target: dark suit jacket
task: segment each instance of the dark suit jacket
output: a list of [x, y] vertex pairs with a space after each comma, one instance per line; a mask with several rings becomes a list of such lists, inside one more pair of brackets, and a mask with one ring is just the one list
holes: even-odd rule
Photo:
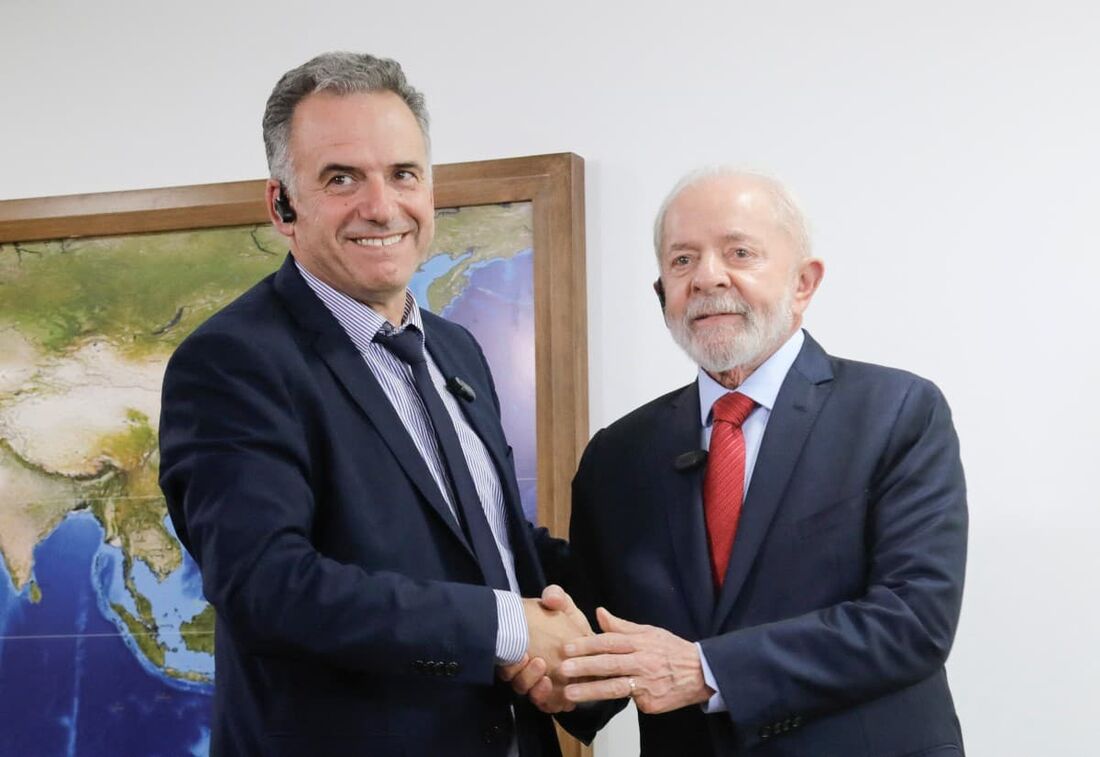
[[730, 712], [706, 716], [696, 705], [660, 716], [639, 716], [644, 755], [795, 755], [813, 757], [890, 757], [962, 754], [962, 739], [943, 668], [958, 621], [964, 573], [967, 517], [958, 443], [944, 398], [930, 382], [905, 372], [830, 357], [808, 336], [777, 397], [755, 465], [723, 589], [716, 597], [710, 576], [701, 497], [702, 469], [678, 473], [672, 464], [679, 454], [701, 446], [697, 382], [653, 401], [596, 434], [587, 448], [574, 482], [571, 543], [593, 585], [592, 601], [627, 619], [661, 627], [702, 645]]
[[[310, 290], [289, 258], [281, 268], [201, 326], [176, 350], [165, 375], [161, 425], [161, 483], [177, 533], [202, 570], [204, 594], [216, 609], [216, 678], [212, 752], [229, 755], [505, 755], [512, 731], [509, 690], [493, 682], [497, 617], [494, 598], [426, 466], [388, 399], [338, 322]], [[525, 596], [537, 596], [546, 582], [540, 561], [552, 570], [558, 545], [524, 521], [511, 455], [499, 421], [499, 406], [488, 367], [474, 338], [462, 327], [423, 311], [427, 347], [445, 376], [460, 375], [477, 393], [462, 409], [490, 452], [502, 484], [519, 582]], [[517, 702], [521, 755], [559, 754], [550, 719]]]

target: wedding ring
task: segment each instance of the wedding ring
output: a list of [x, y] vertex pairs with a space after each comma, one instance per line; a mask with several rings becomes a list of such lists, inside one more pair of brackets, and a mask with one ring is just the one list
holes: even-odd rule
[[630, 677], [627, 679], [630, 690], [629, 696], [633, 697], [636, 691], [636, 683], [634, 677]]

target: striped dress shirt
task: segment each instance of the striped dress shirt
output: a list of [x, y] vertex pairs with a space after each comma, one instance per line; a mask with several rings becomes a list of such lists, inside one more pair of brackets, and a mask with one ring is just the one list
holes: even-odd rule
[[[295, 261], [296, 266], [308, 285], [344, 329], [384, 391], [425, 462], [453, 516], [459, 522], [455, 501], [430, 417], [416, 388], [411, 367], [373, 340], [377, 333], [397, 333], [411, 327], [424, 334], [419, 308], [411, 292], [407, 290], [402, 323], [396, 328], [370, 307], [338, 291], [316, 277]], [[453, 423], [483, 509], [503, 564], [511, 591], [494, 590], [498, 620], [496, 655], [498, 665], [519, 662], [527, 648], [528, 635], [507, 528], [507, 518], [501, 485], [487, 449], [466, 420], [455, 397], [446, 389], [446, 382], [429, 351], [425, 350], [429, 373]]]

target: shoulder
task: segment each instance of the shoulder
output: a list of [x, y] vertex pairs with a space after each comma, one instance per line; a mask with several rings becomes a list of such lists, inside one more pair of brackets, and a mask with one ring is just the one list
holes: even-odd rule
[[[893, 441], [919, 438], [930, 431], [936, 434], [952, 429], [951, 412], [943, 393], [932, 381], [911, 371], [873, 363], [827, 355], [822, 350], [821, 354], [828, 365], [829, 378], [813, 388], [825, 390], [820, 416], [816, 425], [825, 434], [842, 434], [849, 439]], [[800, 392], [793, 383], [787, 396], [798, 406]], [[802, 355], [791, 370], [799, 372]]]
[[681, 413], [698, 414], [698, 390], [696, 381], [660, 396], [633, 410], [594, 434], [588, 446], [589, 451], [594, 451], [600, 447], [620, 449], [633, 449], [647, 438], [666, 429], [674, 416], [678, 417]]
[[284, 305], [276, 294], [274, 284], [274, 274], [264, 278], [220, 310], [215, 313], [195, 330], [192, 335], [199, 338], [218, 333], [231, 333], [243, 331], [255, 333], [277, 328], [286, 320], [288, 314]]
[[622, 417], [607, 427], [606, 431], [617, 433], [629, 433], [640, 427], [646, 426], [654, 420], [660, 418], [669, 412], [683, 408], [698, 410], [698, 393], [697, 382], [693, 382], [662, 395], [640, 406]]
[[889, 405], [893, 406], [912, 405], [926, 406], [945, 402], [942, 392], [931, 380], [910, 371], [888, 366], [830, 356], [838, 396], [863, 405], [869, 409]]
[[839, 357], [828, 353], [807, 333], [805, 343], [788, 376], [794, 374], [813, 384], [830, 383], [834, 401], [847, 402], [872, 412], [881, 411], [886, 406], [896, 406], [908, 400], [915, 399], [925, 402], [943, 402], [943, 395], [932, 381], [910, 371], [884, 365]]
[[221, 364], [258, 360], [266, 363], [270, 359], [277, 360], [286, 349], [296, 341], [297, 330], [294, 321], [285, 304], [274, 290], [273, 275], [265, 278], [206, 320], [184, 339], [176, 349], [169, 363], [169, 371], [176, 364], [184, 361], [199, 360], [214, 364]]

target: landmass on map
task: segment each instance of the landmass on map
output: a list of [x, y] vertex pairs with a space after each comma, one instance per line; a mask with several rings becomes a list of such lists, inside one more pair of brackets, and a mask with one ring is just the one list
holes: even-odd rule
[[[144, 658], [168, 676], [186, 681], [209, 683], [209, 675], [173, 668], [152, 601], [140, 591], [134, 577], [135, 562], [142, 562], [161, 583], [182, 566], [182, 547], [166, 527], [166, 509], [158, 484], [157, 430], [160, 388], [167, 359], [178, 344], [204, 320], [281, 264], [288, 245], [270, 226], [253, 226], [44, 242], [0, 244], [0, 556], [18, 594], [26, 590], [30, 602], [41, 601], [41, 590], [34, 579], [34, 549], [73, 511], [89, 511], [104, 530], [104, 539], [122, 554], [122, 583], [128, 603], [113, 598], [108, 605]], [[470, 272], [489, 261], [508, 259], [533, 246], [530, 202], [438, 210], [435, 241], [428, 257], [444, 255], [453, 264], [427, 286], [427, 307], [440, 313], [468, 287]], [[179, 624], [180, 639], [188, 651], [213, 655], [214, 610], [206, 604], [200, 612]]]
[[136, 613], [115, 601], [110, 605], [144, 656], [168, 675], [185, 680], [208, 682], [208, 676], [169, 668], [151, 602], [137, 588], [133, 576], [134, 561], [142, 561], [159, 581], [181, 567], [182, 549], [165, 525], [166, 509], [157, 482], [157, 429], [160, 387], [167, 358], [184, 337], [211, 314], [282, 263], [285, 245], [269, 227], [255, 226], [104, 238], [0, 245], [0, 555], [17, 592], [27, 589], [32, 602], [42, 597], [33, 577], [34, 548], [71, 512], [87, 509], [101, 525], [108, 543], [119, 548], [123, 558], [123, 582]]
[[490, 260], [506, 260], [533, 246], [532, 205], [528, 202], [515, 203], [474, 206], [438, 210], [436, 216], [436, 235], [427, 257], [444, 254], [458, 261], [447, 272], [433, 281], [428, 288], [428, 309], [439, 314], [467, 288], [470, 270]]

